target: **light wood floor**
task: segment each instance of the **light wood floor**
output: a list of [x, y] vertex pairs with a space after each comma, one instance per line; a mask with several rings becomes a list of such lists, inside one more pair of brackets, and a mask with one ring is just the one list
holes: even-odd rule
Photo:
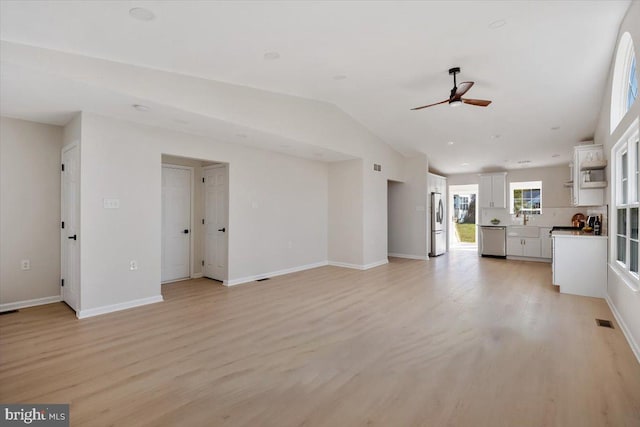
[[333, 267], [324, 267], [227, 289], [206, 278], [163, 286], [166, 302], [79, 321], [60, 303], [0, 316], [0, 402], [71, 403], [71, 426], [361, 426], [640, 426], [640, 367], [616, 323], [614, 330], [597, 327], [594, 318], [614, 319], [604, 300], [559, 294], [550, 284], [550, 265], [479, 258], [472, 252], [455, 252], [427, 262], [393, 259], [390, 264], [364, 272]]

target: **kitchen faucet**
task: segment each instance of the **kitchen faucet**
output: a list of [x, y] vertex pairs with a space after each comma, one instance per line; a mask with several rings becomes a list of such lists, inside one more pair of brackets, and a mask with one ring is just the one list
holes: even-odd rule
[[516, 217], [517, 219], [520, 215], [521, 213], [523, 216], [523, 225], [527, 226], [528, 218], [527, 213], [524, 211], [520, 210], [516, 213]]

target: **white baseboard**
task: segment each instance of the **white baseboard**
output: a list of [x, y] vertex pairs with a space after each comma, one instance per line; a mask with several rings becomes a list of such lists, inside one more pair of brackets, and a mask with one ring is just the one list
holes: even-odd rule
[[364, 266], [357, 264], [344, 263], [342, 262], [330, 261], [329, 260], [328, 265], [338, 267], [355, 269], [362, 270]]
[[191, 274], [191, 279], [196, 279], [204, 277], [203, 273], [196, 273], [192, 275]]
[[409, 259], [420, 260], [427, 260], [429, 256], [423, 256], [407, 254], [395, 253], [389, 253], [388, 256], [393, 257]]
[[624, 335], [626, 339], [638, 361], [640, 364], [640, 346], [635, 341], [622, 317], [613, 303], [607, 292], [605, 299], [614, 316]]
[[273, 277], [292, 273], [306, 270], [324, 266], [328, 265], [328, 261], [321, 261], [321, 262], [304, 265], [290, 268], [267, 273], [235, 279], [226, 280], [222, 281], [225, 286], [233, 286], [238, 285], [244, 283], [253, 282], [261, 279]]
[[359, 264], [343, 263], [344, 262], [328, 261], [328, 265], [339, 267], [355, 269], [360, 270], [365, 270], [386, 264], [388, 263], [388, 258], [383, 260], [377, 261], [372, 263], [363, 265]]
[[146, 305], [163, 301], [162, 295], [158, 295], [153, 297], [138, 299], [116, 304], [99, 307], [85, 310], [80, 310], [77, 314], [78, 319], [82, 319], [127, 309]]
[[0, 312], [2, 312], [20, 309], [30, 307], [47, 304], [59, 302], [62, 300], [61, 295], [54, 296], [40, 298], [20, 301], [9, 303], [0, 304]]
[[551, 263], [553, 259], [545, 258], [530, 257], [518, 256], [514, 256], [510, 255], [505, 258], [509, 260], [523, 261], [538, 262], [547, 263]]
[[376, 267], [384, 265], [389, 263], [388, 258], [384, 258], [386, 259], [381, 260], [371, 263], [361, 266], [363, 267], [362, 270], [367, 270]]

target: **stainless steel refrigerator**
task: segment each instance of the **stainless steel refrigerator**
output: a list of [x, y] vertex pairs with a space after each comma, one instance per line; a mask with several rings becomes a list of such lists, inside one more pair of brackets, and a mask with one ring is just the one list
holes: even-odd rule
[[445, 214], [444, 202], [442, 198], [442, 194], [434, 192], [431, 195], [431, 241], [430, 256], [437, 256], [446, 252], [446, 237]]

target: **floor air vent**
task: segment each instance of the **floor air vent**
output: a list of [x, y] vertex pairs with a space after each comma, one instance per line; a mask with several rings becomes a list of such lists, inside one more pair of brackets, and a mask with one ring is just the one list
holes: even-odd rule
[[596, 321], [597, 325], [601, 327], [605, 327], [609, 328], [614, 329], [612, 322], [610, 320], [596, 319]]
[[265, 281], [271, 279], [269, 278], [264, 278], [256, 280], [258, 282], [260, 282]]

